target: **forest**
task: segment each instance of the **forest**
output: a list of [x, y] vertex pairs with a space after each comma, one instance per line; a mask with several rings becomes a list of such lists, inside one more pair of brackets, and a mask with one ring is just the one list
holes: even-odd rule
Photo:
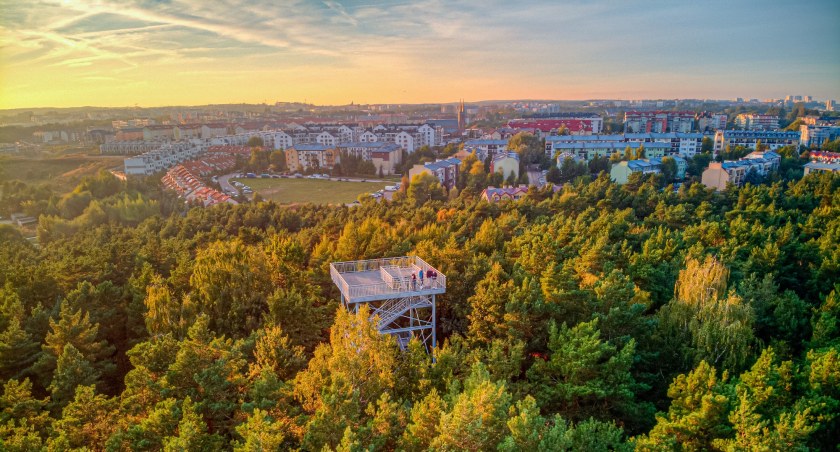
[[[597, 178], [576, 178], [557, 191], [532, 188], [521, 202], [484, 203], [468, 182], [457, 196], [445, 196], [433, 182], [414, 183], [390, 202], [364, 201], [357, 207], [304, 205], [285, 208], [269, 202], [187, 209], [151, 184], [121, 182], [105, 174], [85, 179], [74, 191], [60, 197], [26, 185], [5, 185], [5, 202], [42, 212], [35, 245], [10, 226], [0, 226], [0, 449], [12, 451], [301, 450], [305, 451], [474, 450], [526, 451], [689, 450], [836, 450], [840, 421], [840, 175], [822, 174], [714, 192], [697, 183], [665, 187], [655, 176], [616, 186], [603, 171]], [[430, 353], [416, 340], [402, 350], [392, 337], [380, 335], [366, 308], [352, 314], [341, 307], [329, 274], [329, 262], [417, 254], [447, 276], [447, 292], [437, 300], [439, 346]]]

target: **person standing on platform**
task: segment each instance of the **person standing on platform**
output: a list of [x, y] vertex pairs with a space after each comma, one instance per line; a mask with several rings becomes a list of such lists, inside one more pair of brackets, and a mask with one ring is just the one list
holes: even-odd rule
[[412, 290], [416, 290], [416, 288], [417, 278], [415, 274], [412, 274]]
[[421, 268], [419, 272], [419, 276], [420, 284], [421, 288], [424, 287], [424, 273], [422, 269]]

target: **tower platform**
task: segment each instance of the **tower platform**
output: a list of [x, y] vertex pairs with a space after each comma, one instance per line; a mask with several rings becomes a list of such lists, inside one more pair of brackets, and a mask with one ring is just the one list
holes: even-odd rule
[[[417, 256], [404, 256], [400, 257], [330, 263], [331, 278], [341, 293], [342, 304], [348, 309], [357, 311], [360, 303], [369, 303], [371, 314], [379, 318], [378, 328], [381, 333], [395, 335], [400, 346], [405, 347], [412, 336], [417, 336], [428, 349], [436, 346], [435, 296], [446, 292], [446, 276]], [[438, 274], [431, 279], [426, 275], [431, 270]], [[419, 274], [421, 269], [424, 277], [421, 281]]]

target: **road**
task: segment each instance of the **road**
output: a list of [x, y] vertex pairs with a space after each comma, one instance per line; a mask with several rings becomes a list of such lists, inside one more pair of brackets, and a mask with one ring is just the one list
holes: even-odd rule
[[227, 193], [233, 193], [238, 194], [239, 190], [235, 187], [230, 184], [229, 181], [230, 178], [234, 177], [234, 175], [239, 173], [233, 173], [220, 176], [218, 178], [219, 183], [223, 191]]

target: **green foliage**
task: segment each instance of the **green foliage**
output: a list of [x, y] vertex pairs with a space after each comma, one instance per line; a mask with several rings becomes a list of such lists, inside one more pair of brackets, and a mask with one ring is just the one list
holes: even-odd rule
[[542, 408], [551, 412], [560, 412], [574, 419], [585, 419], [591, 416], [606, 417], [608, 413], [617, 414], [628, 404], [633, 403], [635, 382], [630, 372], [635, 350], [635, 341], [631, 341], [621, 349], [601, 340], [597, 319], [569, 328], [564, 324], [559, 330], [554, 323], [549, 327], [549, 343], [550, 357], [545, 361], [538, 359], [528, 371], [528, 378], [533, 386], [533, 392]]
[[[433, 177], [387, 201], [351, 207], [314, 205], [280, 206], [271, 202], [170, 211], [171, 203], [146, 181], [120, 182], [106, 173], [87, 179], [65, 198], [49, 189], [11, 183], [3, 185], [0, 207], [41, 214], [38, 244], [29, 243], [14, 227], [0, 225], [0, 375], [5, 383], [0, 403], [0, 442], [8, 450], [263, 450], [615, 450], [832, 449], [839, 435], [840, 289], [840, 177], [829, 174], [798, 178], [802, 160], [794, 147], [780, 150], [786, 171], [763, 184], [713, 192], [689, 180], [677, 190], [660, 190], [666, 178], [635, 178], [623, 187], [611, 183], [608, 176], [574, 177], [554, 191], [533, 189], [519, 202], [494, 204], [476, 201], [482, 186], [500, 183], [500, 175], [488, 175], [485, 163], [467, 157], [458, 189], [447, 194]], [[447, 276], [447, 293], [437, 296], [437, 347], [429, 352], [415, 339], [401, 349], [392, 338], [380, 334], [366, 307], [353, 314], [342, 308], [329, 272], [329, 262], [418, 254]], [[513, 142], [529, 164], [549, 163], [540, 140], [523, 134]], [[689, 175], [698, 176], [712, 155], [700, 154], [689, 162]], [[421, 149], [405, 161], [436, 158], [438, 149]]]
[[444, 191], [436, 177], [428, 173], [420, 173], [413, 177], [407, 191], [408, 200], [416, 205], [421, 205], [427, 202], [435, 200], [441, 200], [445, 199]]
[[218, 333], [241, 337], [257, 327], [263, 315], [267, 310], [266, 297], [271, 288], [270, 271], [264, 254], [251, 252], [240, 240], [226, 242], [217, 242], [211, 244], [197, 254], [190, 281], [198, 311], [208, 313], [212, 329]]

